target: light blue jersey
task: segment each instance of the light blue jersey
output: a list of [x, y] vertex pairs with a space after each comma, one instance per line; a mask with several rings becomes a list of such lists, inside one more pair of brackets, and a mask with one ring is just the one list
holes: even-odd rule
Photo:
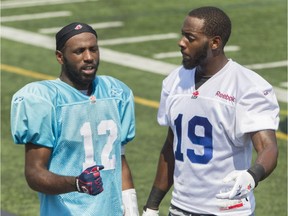
[[60, 175], [69, 176], [77, 176], [85, 169], [93, 165], [104, 165], [105, 169], [101, 171], [104, 191], [96, 196], [75, 192], [57, 195], [50, 195], [39, 193], [40, 201], [40, 211], [42, 216], [60, 215], [65, 216], [73, 215], [77, 216], [81, 215], [114, 216], [123, 215], [121, 207], [122, 203], [121, 160], [121, 146], [134, 138], [135, 134], [135, 122], [134, 103], [132, 91], [123, 83], [113, 78], [106, 76], [97, 76], [93, 83], [93, 91], [91, 96], [86, 96], [71, 86], [59, 80], [34, 82], [27, 85], [21, 89], [13, 96], [11, 110], [11, 125], [12, 135], [15, 143], [22, 144], [31, 143], [51, 148], [52, 152], [50, 163], [48, 169], [52, 172]]

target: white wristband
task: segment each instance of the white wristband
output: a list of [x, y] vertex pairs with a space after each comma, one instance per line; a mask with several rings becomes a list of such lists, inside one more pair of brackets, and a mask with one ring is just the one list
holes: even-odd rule
[[136, 190], [134, 188], [130, 188], [132, 189], [129, 189], [122, 191], [122, 201], [124, 208], [124, 216], [139, 216], [138, 205], [137, 201]]
[[159, 216], [159, 210], [155, 210], [147, 208], [146, 210], [143, 210], [143, 212], [142, 216]]

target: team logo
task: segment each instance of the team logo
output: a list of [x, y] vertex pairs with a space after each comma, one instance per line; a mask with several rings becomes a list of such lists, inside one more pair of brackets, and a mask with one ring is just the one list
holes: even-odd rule
[[250, 183], [247, 187], [247, 190], [250, 191], [251, 191], [252, 187]]
[[89, 99], [91, 103], [95, 103], [96, 102], [96, 98], [95, 95], [92, 95], [92, 97], [91, 95]]
[[18, 97], [17, 97], [14, 99], [14, 103], [19, 103], [24, 100], [24, 97], [20, 96]]
[[82, 29], [83, 26], [79, 24], [73, 29], [78, 30]]
[[232, 102], [236, 102], [236, 98], [233, 96], [229, 95], [225, 93], [223, 93], [219, 91], [217, 91], [215, 95], [220, 98], [224, 99], [224, 100]]
[[192, 97], [190, 98], [195, 99], [199, 96], [199, 92], [198, 91], [194, 91], [192, 94]]
[[110, 90], [110, 93], [112, 97], [119, 97], [123, 92], [123, 90], [122, 89], [118, 89], [114, 88]]

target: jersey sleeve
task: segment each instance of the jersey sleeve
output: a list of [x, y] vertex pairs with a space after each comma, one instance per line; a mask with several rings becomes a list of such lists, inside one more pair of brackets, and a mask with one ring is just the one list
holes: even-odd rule
[[52, 147], [55, 139], [55, 130], [56, 124], [54, 123], [55, 115], [55, 110], [53, 105], [48, 98], [47, 94], [41, 85], [28, 85], [23, 88], [14, 95], [12, 99], [11, 106], [11, 131], [13, 139], [16, 144], [25, 144], [31, 142], [31, 143], [48, 147]]
[[276, 96], [271, 86], [266, 86], [261, 89], [255, 87], [248, 89], [239, 101], [236, 107], [236, 136], [241, 136], [246, 133], [262, 130], [268, 129], [277, 130], [279, 123], [279, 108]]
[[168, 124], [167, 112], [166, 108], [166, 104], [169, 93], [165, 90], [164, 85], [162, 88], [160, 102], [158, 110], [157, 119], [158, 123], [163, 126], [167, 126]]
[[169, 124], [168, 114], [167, 105], [168, 96], [170, 95], [173, 90], [173, 87], [178, 83], [179, 79], [179, 72], [184, 69], [183, 68], [182, 66], [177, 68], [173, 71], [163, 80], [162, 84], [162, 88], [161, 93], [160, 102], [157, 115], [157, 120], [160, 126], [168, 126]]
[[132, 140], [135, 136], [135, 112], [134, 97], [132, 92], [129, 88], [129, 93], [127, 99], [124, 100], [121, 113], [121, 124], [122, 128], [121, 129], [121, 142], [123, 146], [125, 144]]

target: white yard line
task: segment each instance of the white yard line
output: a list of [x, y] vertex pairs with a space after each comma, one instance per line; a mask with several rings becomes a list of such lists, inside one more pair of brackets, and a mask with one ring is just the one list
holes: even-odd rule
[[[123, 22], [119, 21], [115, 21], [113, 22], [109, 22], [97, 23], [89, 24], [92, 28], [96, 29], [100, 29], [116, 27], [122, 27], [124, 25]], [[46, 34], [52, 34], [57, 32], [63, 27], [55, 27], [51, 28], [42, 28], [38, 30], [39, 33]]]
[[273, 86], [273, 88], [277, 97], [278, 101], [288, 103], [288, 94], [287, 89], [284, 89], [276, 87]]
[[[150, 72], [155, 73], [166, 75], [170, 73], [174, 69], [179, 66], [147, 58], [126, 53], [119, 52], [104, 48], [101, 48], [101, 60], [104, 61], [120, 65]], [[36, 33], [4, 26], [1, 26], [1, 37], [6, 39], [15, 41], [39, 47], [43, 47], [45, 48], [55, 50], [55, 38], [47, 36]]]
[[267, 63], [256, 64], [246, 65], [246, 67], [252, 70], [261, 69], [273, 68], [282, 67], [287, 67], [288, 65], [288, 60], [284, 60], [284, 61], [273, 62]]
[[280, 83], [280, 86], [283, 87], [288, 88], [288, 82], [284, 82]]
[[1, 17], [1, 21], [2, 23], [5, 22], [22, 21], [32, 20], [39, 19], [45, 19], [55, 17], [63, 17], [70, 16], [73, 14], [69, 11], [58, 11], [56, 12], [51, 12], [41, 13], [29, 14], [19, 15], [11, 16]]
[[133, 37], [121, 38], [106, 40], [99, 41], [99, 45], [111, 45], [124, 44], [133, 43], [150, 41], [157, 40], [161, 40], [178, 38], [179, 36], [178, 34], [172, 33], [168, 33], [166, 34], [162, 34], [152, 35]]
[[[181, 57], [182, 55], [180, 51], [175, 51], [177, 52], [167, 52], [155, 54], [154, 53], [153, 58], [158, 59], [170, 58]], [[239, 46], [231, 45], [224, 48], [226, 49], [223, 49], [227, 52], [233, 52], [241, 50]]]
[[77, 3], [81, 2], [94, 1], [98, 1], [96, 0], [15, 0], [13, 1], [1, 1], [1, 9], [7, 9], [20, 8], [36, 6], [50, 5], [65, 4]]
[[[179, 65], [176, 65], [163, 62], [147, 58], [126, 53], [119, 52], [104, 48], [100, 48], [101, 56], [101, 60], [103, 61], [112, 63], [145, 71], [160, 74], [167, 75]], [[0, 30], [1, 37], [6, 39], [15, 41], [35, 46], [55, 50], [55, 38], [23, 30], [17, 29], [11, 27], [1, 26], [1, 32]], [[287, 60], [283, 61], [275, 62], [271, 63], [259, 64], [248, 65], [245, 67], [251, 68], [253, 67], [259, 69], [277, 67], [287, 67], [288, 61]], [[274, 87], [277, 97], [279, 101], [287, 103], [288, 102], [287, 93], [286, 89]]]

